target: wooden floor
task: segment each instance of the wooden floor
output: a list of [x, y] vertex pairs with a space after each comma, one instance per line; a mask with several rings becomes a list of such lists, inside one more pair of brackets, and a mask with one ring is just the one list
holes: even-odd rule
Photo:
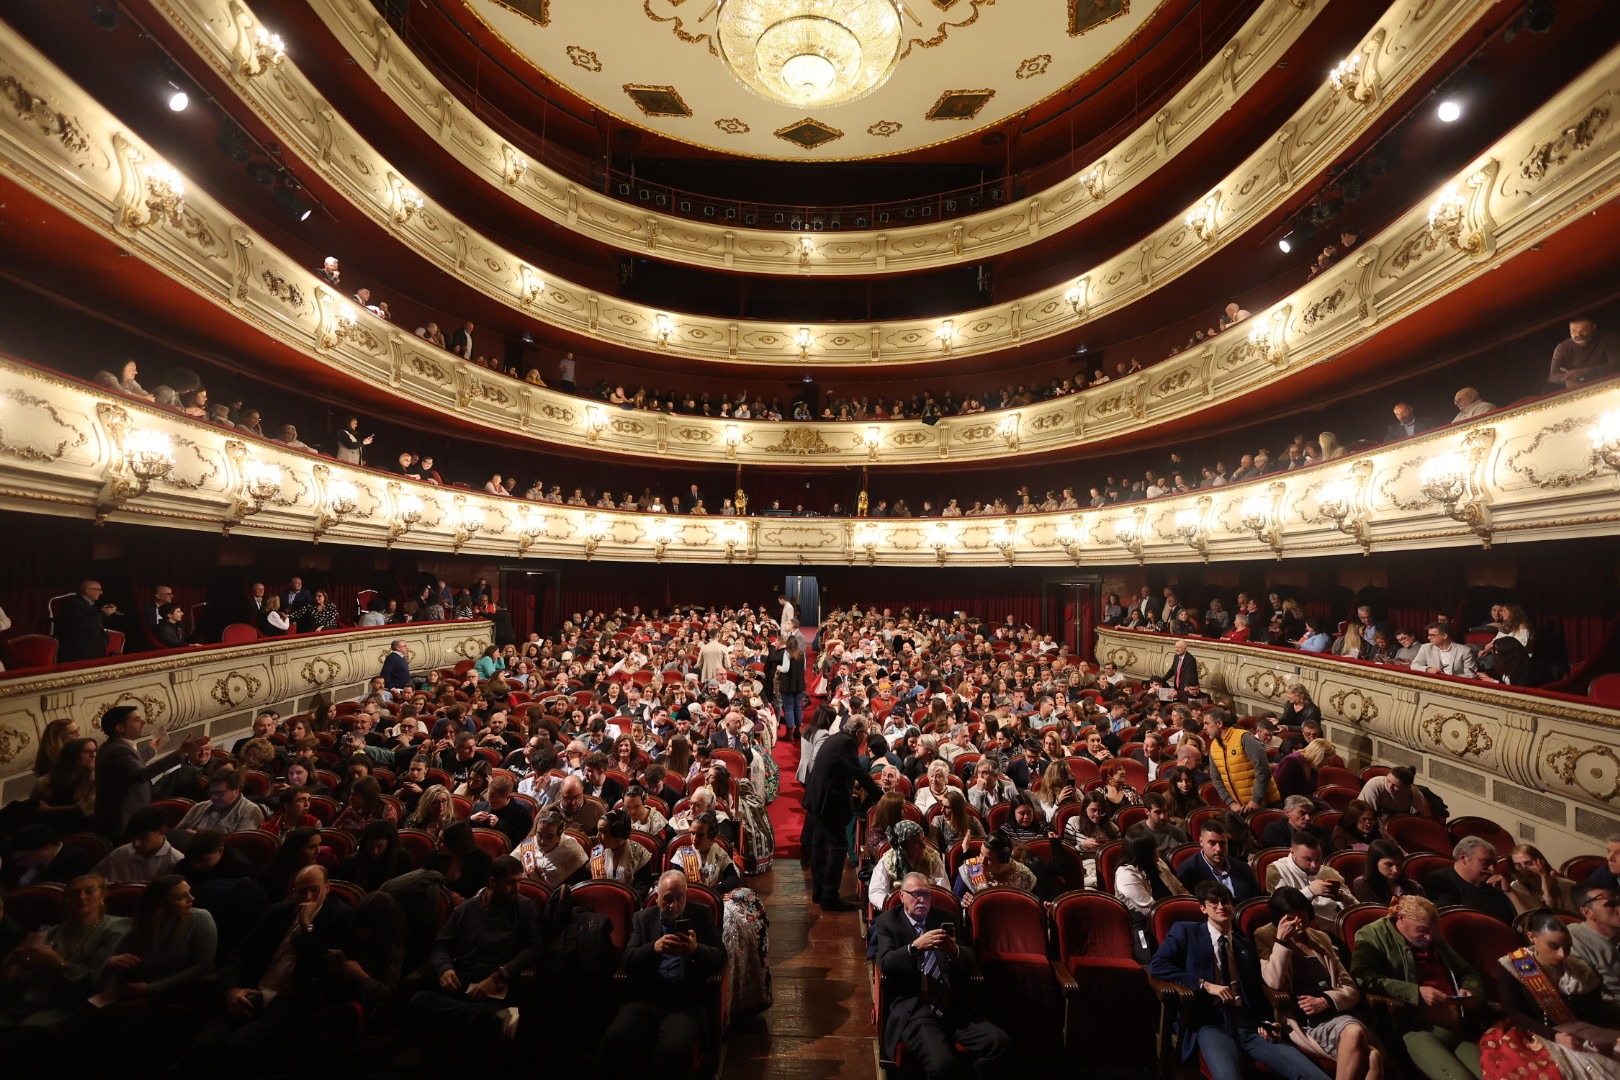
[[[773, 976], [774, 1004], [756, 1015], [735, 1019], [729, 1031], [721, 1075], [724, 1080], [830, 1080], [876, 1080], [877, 1070], [869, 967], [856, 913], [824, 913], [808, 899], [808, 871], [801, 870], [796, 858], [778, 858], [771, 872], [746, 882], [763, 898], [770, 920], [770, 964]], [[845, 896], [855, 893], [853, 872], [846, 876]]]

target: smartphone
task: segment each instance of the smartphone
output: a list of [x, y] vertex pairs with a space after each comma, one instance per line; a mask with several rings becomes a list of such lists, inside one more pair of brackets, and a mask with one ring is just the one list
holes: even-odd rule
[[941, 925], [941, 929], [945, 932], [946, 936], [954, 940], [956, 937], [956, 927], [954, 923], [946, 922]]
[[692, 924], [690, 919], [683, 918], [676, 921], [675, 931], [680, 934], [688, 934], [692, 932]]

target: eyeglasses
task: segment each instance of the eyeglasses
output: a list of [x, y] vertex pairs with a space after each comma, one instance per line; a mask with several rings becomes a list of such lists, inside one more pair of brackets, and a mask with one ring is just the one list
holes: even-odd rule
[[926, 897], [931, 895], [930, 890], [902, 890], [903, 894], [916, 899]]

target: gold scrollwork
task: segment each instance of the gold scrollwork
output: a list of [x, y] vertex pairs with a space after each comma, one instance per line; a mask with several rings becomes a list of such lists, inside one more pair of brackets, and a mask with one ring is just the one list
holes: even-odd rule
[[603, 67], [600, 60], [595, 52], [577, 45], [569, 45], [566, 50], [566, 54], [575, 66], [594, 73], [600, 73]]
[[932, 121], [949, 120], [972, 120], [997, 93], [993, 88], [945, 90], [925, 114], [925, 119]]
[[209, 695], [220, 705], [228, 708], [247, 702], [258, 696], [263, 687], [262, 681], [254, 675], [233, 671], [215, 681]]
[[802, 456], [814, 456], [841, 453], [839, 449], [827, 443], [818, 430], [804, 427], [796, 427], [787, 430], [776, 444], [764, 448], [769, 453], [790, 453]]
[[1282, 696], [1289, 681], [1286, 677], [1272, 671], [1252, 671], [1245, 678], [1246, 685], [1257, 694], [1268, 699], [1276, 699]]
[[[1620, 757], [1608, 746], [1592, 745], [1582, 749], [1571, 744], [1546, 755], [1545, 762], [1564, 783], [1580, 788], [1584, 792], [1604, 802], [1610, 802], [1620, 795]], [[1588, 758], [1596, 759], [1583, 767], [1582, 763]]]
[[1115, 646], [1109, 650], [1106, 656], [1106, 661], [1114, 663], [1119, 669], [1133, 669], [1138, 662], [1139, 658], [1132, 650], [1121, 646]]
[[1038, 77], [1045, 74], [1052, 61], [1052, 54], [1040, 54], [1026, 59], [1021, 63], [1015, 72], [1015, 77], [1021, 81]]
[[84, 445], [87, 440], [86, 434], [64, 420], [56, 408], [46, 401], [28, 394], [18, 388], [8, 388], [0, 396], [28, 409], [42, 409], [56, 425], [74, 433], [74, 440], [65, 438], [57, 442], [54, 450], [40, 450], [30, 446], [11, 443], [4, 438], [4, 431], [0, 428], [0, 453], [5, 453], [25, 461], [50, 462], [60, 459], [70, 449]]
[[714, 126], [724, 133], [732, 135], [745, 134], [751, 131], [751, 126], [739, 118], [733, 117], [714, 120]]
[[0, 728], [0, 765], [8, 764], [15, 760], [32, 741], [32, 737], [26, 732], [8, 726]]
[[1480, 756], [1494, 748], [1494, 740], [1483, 724], [1473, 722], [1465, 714], [1460, 713], [1436, 714], [1423, 720], [1420, 726], [1433, 745], [1446, 749], [1459, 756]]
[[1313, 326], [1337, 311], [1346, 295], [1346, 290], [1342, 286], [1330, 294], [1314, 302], [1308, 306], [1302, 317], [1302, 322], [1308, 326]]
[[91, 723], [98, 723], [105, 714], [112, 708], [125, 705], [133, 705], [139, 707], [149, 722], [158, 722], [169, 712], [166, 702], [159, 697], [126, 691], [113, 700], [103, 703], [97, 710]]
[[899, 122], [890, 120], [881, 120], [874, 123], [867, 128], [867, 134], [876, 137], [890, 137], [903, 129], [903, 124]]
[[305, 305], [305, 299], [299, 286], [267, 268], [263, 270], [261, 277], [267, 292], [273, 297], [296, 311], [302, 311]]
[[51, 108], [47, 99], [31, 90], [13, 75], [0, 76], [0, 97], [7, 99], [14, 113], [20, 120], [33, 121], [46, 136], [55, 139], [70, 153], [76, 155], [85, 153], [91, 146], [90, 138], [80, 123], [63, 112]]
[[1537, 144], [1521, 162], [1519, 171], [1522, 178], [1534, 182], [1542, 181], [1551, 170], [1567, 162], [1573, 153], [1583, 151], [1592, 145], [1597, 132], [1610, 116], [1610, 109], [1599, 104], [1590, 110], [1580, 120], [1564, 129], [1555, 137]]
[[300, 670], [300, 677], [307, 683], [314, 686], [325, 686], [344, 678], [344, 666], [340, 659], [331, 659], [323, 657], [316, 657], [306, 662]]
[[1597, 468], [1595, 464], [1580, 472], [1560, 471], [1548, 477], [1542, 477], [1532, 466], [1519, 464], [1521, 459], [1534, 453], [1548, 436], [1567, 436], [1578, 429], [1583, 430], [1591, 425], [1592, 418], [1588, 416], [1574, 416], [1540, 429], [1529, 443], [1507, 457], [1505, 467], [1510, 471], [1543, 490], [1567, 488], [1594, 478], [1597, 474]]
[[1341, 718], [1358, 725], [1377, 719], [1380, 714], [1377, 701], [1358, 688], [1346, 688], [1335, 693], [1327, 699], [1333, 709]]

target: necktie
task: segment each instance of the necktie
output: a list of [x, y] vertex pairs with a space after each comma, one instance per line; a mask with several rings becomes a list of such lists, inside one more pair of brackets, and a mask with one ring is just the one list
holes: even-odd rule
[[[944, 1016], [946, 1011], [945, 1007], [948, 997], [949, 979], [947, 969], [941, 960], [937, 949], [921, 952], [921, 971], [924, 977], [925, 999], [937, 1015]], [[926, 932], [926, 926], [914, 922], [914, 926], [919, 936]]]
[[1217, 970], [1217, 982], [1223, 986], [1231, 984], [1228, 954], [1229, 940], [1227, 936], [1221, 935], [1217, 942], [1216, 966]]

